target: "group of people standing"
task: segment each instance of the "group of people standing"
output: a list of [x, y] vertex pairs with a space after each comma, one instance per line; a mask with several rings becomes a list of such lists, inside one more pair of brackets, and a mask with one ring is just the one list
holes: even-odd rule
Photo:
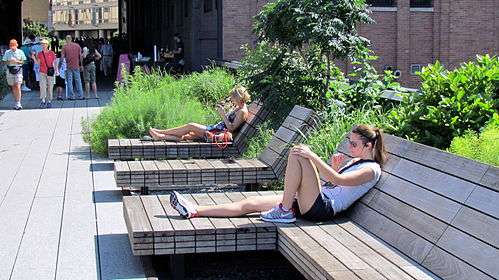
[[[23, 47], [23, 50], [18, 49], [18, 42], [14, 39], [10, 40], [8, 49], [3, 56], [2, 62], [7, 65], [6, 76], [8, 85], [10, 86], [15, 100], [14, 109], [18, 110], [22, 109], [21, 100], [21, 89], [27, 91], [31, 90], [23, 83], [29, 76], [29, 70], [28, 57], [32, 59], [33, 67], [40, 89], [40, 108], [51, 108], [52, 104], [54, 87], [55, 85], [57, 92], [57, 99], [62, 100], [65, 98], [72, 100], [90, 98], [90, 91], [92, 91], [94, 98], [99, 98], [97, 93], [96, 72], [96, 62], [101, 60], [100, 64], [105, 76], [110, 74], [113, 53], [112, 46], [107, 43], [101, 45], [102, 54], [91, 44], [83, 47], [73, 41], [72, 37], [68, 35], [65, 43], [60, 52], [54, 52], [54, 48], [49, 48], [50, 43], [47, 39], [43, 39], [36, 43], [36, 47]], [[82, 72], [85, 88], [83, 89], [81, 74]]]

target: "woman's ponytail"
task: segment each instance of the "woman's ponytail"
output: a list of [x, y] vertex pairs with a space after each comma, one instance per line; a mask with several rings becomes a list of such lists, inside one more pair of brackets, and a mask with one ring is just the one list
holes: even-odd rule
[[384, 140], [382, 130], [378, 128], [374, 128], [375, 135], [375, 139], [373, 147], [374, 148], [373, 152], [374, 154], [373, 156], [375, 161], [379, 163], [381, 165], [383, 165], [386, 160], [386, 153], [384, 144]]

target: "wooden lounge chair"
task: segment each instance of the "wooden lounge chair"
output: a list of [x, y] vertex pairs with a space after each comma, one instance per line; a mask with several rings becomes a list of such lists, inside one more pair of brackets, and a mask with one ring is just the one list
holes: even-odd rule
[[[277, 249], [308, 279], [462, 279], [499, 279], [499, 203], [499, 168], [460, 157], [437, 149], [386, 134], [386, 141], [389, 154], [388, 162], [382, 167], [383, 175], [378, 184], [346, 212], [330, 222], [314, 223], [299, 219], [296, 223], [287, 225], [267, 223], [260, 220], [256, 214], [233, 218], [206, 218], [182, 219], [169, 203], [167, 195], [134, 196], [124, 197], [124, 213], [133, 253], [137, 255], [170, 255], [180, 258], [186, 253], [260, 250]], [[227, 192], [219, 193], [185, 194], [186, 198], [196, 204], [203, 205], [220, 204], [252, 196], [276, 194], [271, 192]], [[339, 147], [340, 152], [347, 153], [346, 145]]]
[[166, 190], [185, 189], [184, 185], [195, 186], [236, 184], [240, 185], [265, 183], [282, 178], [287, 161], [287, 156], [291, 145], [300, 143], [311, 130], [316, 122], [315, 114], [312, 110], [299, 106], [295, 106], [281, 126], [276, 132], [267, 146], [257, 159], [202, 159], [180, 160], [132, 161], [116, 161], [114, 165], [116, 182], [119, 187], [141, 188], [143, 193], [149, 190]]
[[261, 102], [255, 101], [248, 106], [249, 114], [248, 120], [244, 123], [234, 137], [233, 142], [228, 143], [223, 150], [214, 143], [198, 142], [186, 142], [156, 141], [143, 141], [140, 139], [108, 139], [108, 158], [116, 160], [151, 159], [206, 158], [225, 158], [238, 156], [246, 150], [248, 140], [256, 134], [258, 126], [265, 121], [269, 114], [268, 105], [264, 105]]

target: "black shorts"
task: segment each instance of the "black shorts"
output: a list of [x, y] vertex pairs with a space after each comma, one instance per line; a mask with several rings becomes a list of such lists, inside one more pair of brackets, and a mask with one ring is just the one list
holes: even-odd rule
[[310, 221], [318, 222], [321, 221], [326, 221], [330, 220], [334, 217], [335, 213], [330, 200], [328, 199], [321, 193], [318, 196], [311, 208], [305, 213], [301, 213], [299, 209], [298, 201], [295, 199], [292, 206], [296, 217], [300, 218], [300, 217]]

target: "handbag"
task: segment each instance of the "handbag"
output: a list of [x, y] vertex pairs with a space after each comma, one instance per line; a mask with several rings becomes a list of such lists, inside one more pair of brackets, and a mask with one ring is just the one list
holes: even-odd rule
[[215, 143], [217, 147], [223, 150], [223, 149], [227, 148], [230, 143], [233, 139], [232, 138], [232, 133], [227, 130], [221, 130], [223, 131], [217, 130], [213, 130], [211, 131], [206, 131], [206, 136], [207, 142]]
[[7, 66], [9, 73], [13, 75], [17, 75], [22, 69], [22, 67], [20, 66]]
[[47, 76], [53, 77], [55, 74], [55, 68], [53, 67], [49, 67], [44, 53], [42, 50], [42, 54], [44, 58], [45, 63], [47, 67]]

